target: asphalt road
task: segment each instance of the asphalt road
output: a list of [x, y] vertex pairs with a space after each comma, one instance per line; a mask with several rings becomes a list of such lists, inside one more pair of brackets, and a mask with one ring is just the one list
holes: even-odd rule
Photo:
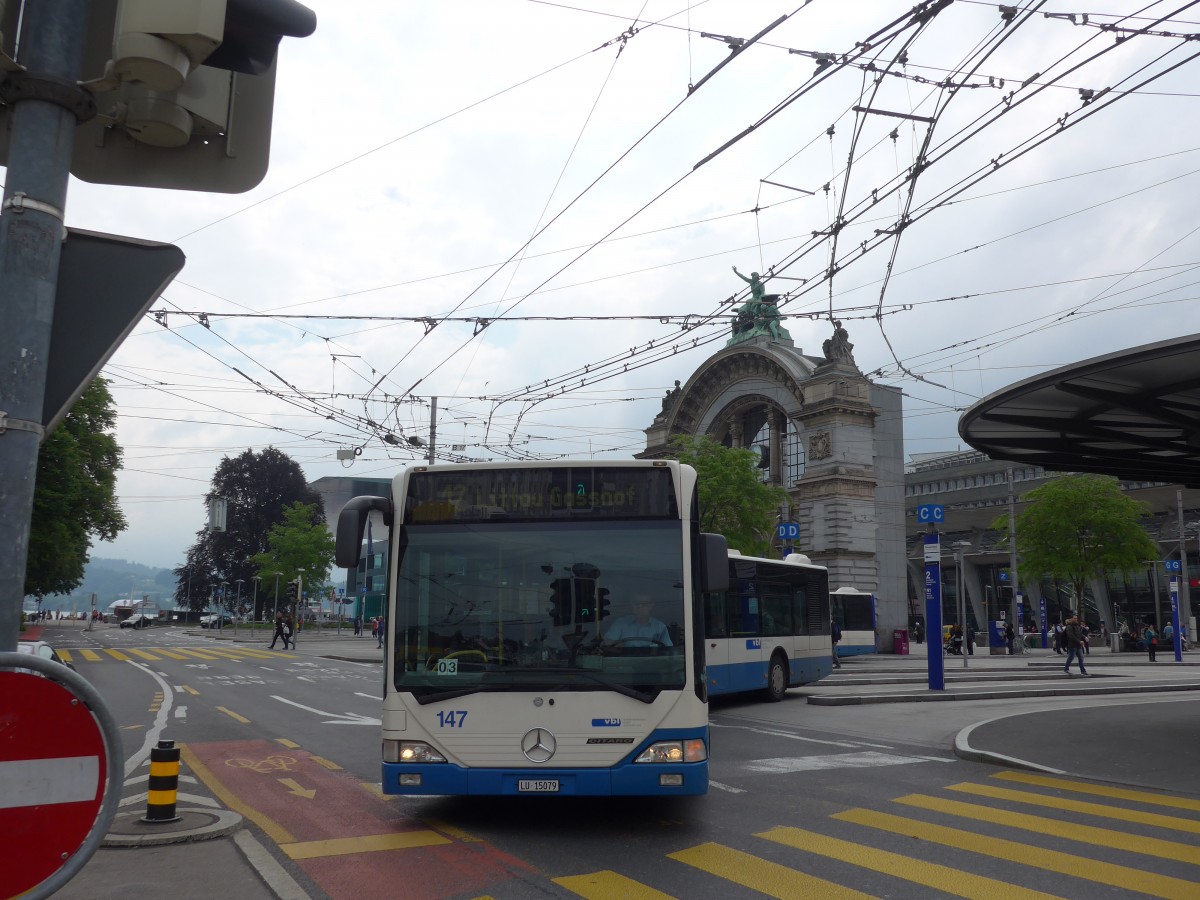
[[[1036, 711], [1027, 727], [1007, 729], [1016, 750], [1036, 747], [1038, 734], [1065, 727], [1078, 729], [1081, 753], [1126, 753], [1130, 747], [1094, 738], [1108, 735], [1094, 710], [1104, 702], [1060, 699], [828, 708], [808, 705], [801, 691], [776, 704], [724, 699], [712, 704], [713, 760], [709, 795], [688, 799], [386, 798], [379, 794], [379, 665], [322, 659], [317, 644], [303, 641], [296, 652], [266, 651], [263, 644], [214, 642], [207, 636], [170, 628], [135, 631], [99, 625], [90, 633], [76, 629], [55, 641], [109, 702], [126, 738], [126, 797], [145, 790], [143, 754], [160, 737], [183, 743], [185, 768], [196, 781], [180, 785], [181, 794], [236, 809], [274, 857], [312, 897], [509, 898], [815, 897], [1071, 897], [1200, 897], [1200, 798], [1118, 788], [1070, 777], [1049, 778], [957, 759], [950, 748], [960, 728], [1007, 711]], [[86, 892], [87, 868], [70, 888]]]

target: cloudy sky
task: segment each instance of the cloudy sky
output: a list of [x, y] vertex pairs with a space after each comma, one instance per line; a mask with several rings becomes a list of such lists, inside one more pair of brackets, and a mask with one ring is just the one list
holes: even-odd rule
[[[533, 0], [315, 1], [316, 34], [281, 46], [270, 173], [253, 191], [230, 195], [71, 183], [67, 223], [76, 227], [177, 244], [188, 264], [145, 319], [105, 367], [120, 411], [118, 436], [126, 455], [118, 490], [131, 527], [93, 553], [167, 567], [180, 563], [205, 515], [201, 497], [221, 456], [276, 445], [298, 461], [312, 480], [325, 475], [390, 476], [414, 456], [383, 437], [428, 439], [435, 396], [438, 449], [457, 459], [622, 457], [640, 450], [664, 392], [722, 347], [745, 286], [730, 270], [769, 272], [796, 346], [815, 355], [840, 317], [864, 374], [904, 391], [906, 454], [959, 448], [958, 415], [978, 398], [1024, 377], [1107, 352], [1199, 330], [1194, 295], [1200, 256], [1194, 213], [1200, 167], [1197, 85], [1200, 12], [1185, 3], [1046, 2], [1011, 6], [956, 0], [914, 19], [911, 2], [813, 0], [798, 7], [768, 0], [640, 0], [558, 4]], [[337, 450], [359, 449], [353, 461], [337, 461]]]

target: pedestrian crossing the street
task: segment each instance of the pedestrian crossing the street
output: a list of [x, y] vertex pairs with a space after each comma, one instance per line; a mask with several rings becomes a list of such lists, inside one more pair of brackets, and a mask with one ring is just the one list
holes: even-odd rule
[[[646, 883], [610, 870], [554, 878], [557, 885], [587, 900], [665, 900], [686, 895], [720, 896], [736, 885], [773, 898], [810, 898], [927, 897], [936, 893], [980, 900], [1104, 896], [1144, 896], [1189, 900], [1200, 897], [1200, 800], [1024, 772], [1004, 771], [981, 782], [954, 783], [931, 793], [898, 796], [879, 809], [853, 808], [819, 819], [805, 816], [798, 805], [798, 824], [781, 824], [751, 835], [737, 847], [709, 841], [666, 854], [661, 882]], [[697, 876], [715, 879], [711, 884], [696, 882]]]
[[159, 647], [150, 646], [143, 648], [88, 648], [58, 649], [59, 657], [77, 666], [114, 661], [157, 662], [169, 660], [184, 661], [215, 661], [225, 659], [238, 661], [292, 659], [300, 657], [283, 651], [272, 651], [258, 648], [210, 647], [199, 649], [188, 647]]

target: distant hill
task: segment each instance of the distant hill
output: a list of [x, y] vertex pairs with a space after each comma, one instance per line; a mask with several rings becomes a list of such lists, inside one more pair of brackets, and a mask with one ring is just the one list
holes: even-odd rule
[[[70, 595], [48, 595], [42, 603], [43, 610], [82, 611], [90, 609], [91, 593], [97, 594], [97, 607], [103, 610], [118, 599], [130, 597], [131, 590], [138, 600], [144, 596], [165, 608], [174, 607], [175, 578], [170, 569], [152, 567], [129, 561], [92, 557], [86, 568], [82, 584]], [[26, 608], [32, 607], [32, 601], [26, 598]]]

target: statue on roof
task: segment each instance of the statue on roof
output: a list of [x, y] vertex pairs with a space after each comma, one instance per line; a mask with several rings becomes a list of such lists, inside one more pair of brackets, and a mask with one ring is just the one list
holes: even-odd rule
[[852, 353], [853, 345], [848, 339], [848, 333], [842, 326], [841, 320], [833, 320], [834, 328], [834, 333], [833, 337], [824, 341], [823, 346], [823, 355], [833, 363], [844, 363], [852, 366], [856, 365]]
[[764, 285], [758, 272], [753, 272], [749, 278], [741, 274], [735, 266], [732, 271], [750, 286], [751, 296], [744, 304], [734, 310], [736, 317], [731, 326], [732, 334], [726, 345], [730, 346], [760, 335], [765, 335], [778, 340], [791, 340], [790, 334], [780, 325], [781, 317], [778, 307], [778, 295], [766, 295]]

